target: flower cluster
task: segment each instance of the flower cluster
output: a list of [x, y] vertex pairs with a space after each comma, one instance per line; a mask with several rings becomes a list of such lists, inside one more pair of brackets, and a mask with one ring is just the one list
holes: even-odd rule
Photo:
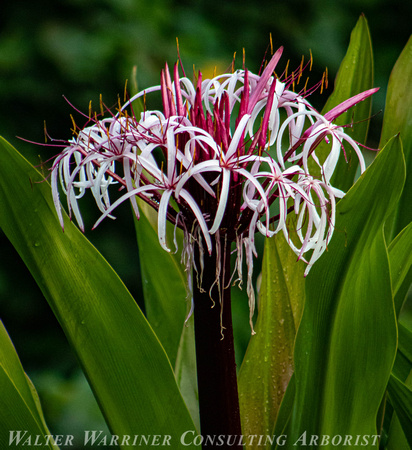
[[[244, 248], [250, 280], [255, 251], [254, 236], [257, 231], [269, 237], [281, 231], [296, 255], [308, 264], [306, 273], [325, 250], [333, 234], [335, 215], [335, 198], [345, 195], [329, 183], [346, 140], [358, 156], [362, 171], [365, 166], [359, 146], [333, 120], [349, 108], [374, 93], [374, 89], [355, 96], [322, 116], [306, 99], [311, 90], [295, 93], [290, 88], [302, 74], [303, 66], [294, 74], [281, 80], [273, 73], [282, 53], [281, 47], [273, 56], [259, 76], [243, 69], [203, 80], [200, 72], [193, 84], [186, 76], [180, 78], [178, 64], [174, 67], [173, 82], [167, 67], [161, 72], [161, 84], [140, 92], [107, 118], [91, 118], [85, 128], [77, 131], [75, 136], [55, 159], [52, 169], [52, 186], [54, 201], [62, 226], [63, 222], [59, 200], [59, 184], [66, 195], [69, 213], [74, 215], [81, 229], [83, 223], [77, 200], [90, 189], [102, 214], [96, 225], [106, 217], [110, 217], [118, 205], [129, 199], [137, 216], [139, 212], [136, 198], [140, 197], [158, 211], [158, 233], [160, 244], [166, 251], [170, 251], [166, 238], [166, 221], [184, 230], [186, 251], [194, 242], [205, 247], [210, 254], [216, 241], [224, 236], [227, 241], [236, 243], [239, 272]], [[146, 105], [138, 115], [132, 106], [138, 98], [145, 106], [147, 95], [155, 91], [161, 92], [163, 110], [147, 110]], [[323, 140], [329, 144], [329, 154], [321, 163], [316, 155], [316, 149]], [[109, 188], [114, 184], [122, 188], [116, 200], [111, 202]], [[248, 282], [249, 297], [254, 295]]]

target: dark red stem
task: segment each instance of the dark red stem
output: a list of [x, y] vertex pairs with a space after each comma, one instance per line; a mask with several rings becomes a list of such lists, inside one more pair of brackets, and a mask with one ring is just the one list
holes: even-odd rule
[[[204, 266], [201, 289], [195, 283], [194, 290], [194, 310], [197, 372], [198, 382], [201, 432], [204, 439], [208, 436], [242, 436], [241, 427], [237, 383], [231, 310], [230, 277], [230, 244], [222, 238], [220, 255], [214, 250], [210, 257], [205, 251], [204, 258]], [[195, 248], [195, 255], [196, 266], [200, 269], [200, 260], [199, 249]], [[220, 260], [221, 268], [219, 279], [220, 285], [216, 283], [216, 270]], [[237, 438], [232, 448], [243, 448]]]

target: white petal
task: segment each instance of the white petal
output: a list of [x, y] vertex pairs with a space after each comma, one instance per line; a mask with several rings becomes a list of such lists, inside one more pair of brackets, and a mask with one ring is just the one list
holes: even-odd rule
[[221, 192], [219, 200], [218, 208], [217, 209], [216, 214], [212, 228], [210, 230], [210, 234], [214, 234], [219, 228], [225, 212], [229, 192], [230, 184], [230, 179], [231, 173], [229, 169], [223, 168], [222, 171], [222, 177]]

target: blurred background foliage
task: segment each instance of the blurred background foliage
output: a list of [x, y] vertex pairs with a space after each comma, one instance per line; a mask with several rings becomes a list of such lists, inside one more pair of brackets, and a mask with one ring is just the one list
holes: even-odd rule
[[[280, 68], [290, 59], [292, 68], [299, 66], [302, 55], [308, 57], [310, 48], [314, 57], [314, 68], [311, 74], [312, 84], [319, 80], [327, 65], [329, 72], [329, 94], [332, 90], [334, 77], [348, 45], [350, 33], [361, 13], [365, 14], [370, 26], [375, 60], [375, 86], [381, 86], [380, 92], [375, 96], [369, 146], [377, 147], [388, 78], [392, 67], [411, 33], [412, 2], [401, 0], [347, 0], [342, 2], [322, 0], [261, 0], [257, 3], [246, 0], [209, 1], [201, 0], [22, 0], [18, 2], [3, 2], [0, 11], [0, 134], [11, 142], [37, 167], [54, 156], [56, 149], [34, 145], [16, 138], [44, 143], [44, 120], [51, 138], [70, 139], [71, 113], [80, 126], [84, 121], [64, 99], [63, 95], [78, 109], [87, 113], [90, 99], [97, 109], [100, 93], [108, 106], [115, 105], [118, 94], [123, 98], [125, 79], [129, 80], [129, 89], [134, 90], [134, 66], [139, 89], [159, 83], [159, 75], [165, 61], [172, 65], [177, 59], [176, 36], [179, 40], [180, 52], [187, 75], [191, 77], [193, 65], [210, 77], [215, 66], [222, 71], [229, 67], [236, 51], [236, 67], [241, 67], [243, 48], [246, 54], [246, 66], [253, 71], [258, 71], [272, 34], [274, 47], [286, 46]], [[101, 420], [77, 364], [53, 315], [27, 270], [10, 244], [0, 232], [0, 316], [11, 336], [25, 368], [34, 381], [40, 393], [49, 425], [53, 432], [71, 434], [87, 429], [102, 429]], [[126, 206], [115, 222], [107, 221], [95, 231], [86, 233], [117, 271], [135, 298], [140, 299], [141, 293], [138, 258], [130, 210]], [[328, 93], [312, 98], [312, 102], [320, 108], [326, 100]], [[90, 226], [97, 217], [96, 212], [91, 212]], [[243, 327], [248, 331], [247, 320]]]

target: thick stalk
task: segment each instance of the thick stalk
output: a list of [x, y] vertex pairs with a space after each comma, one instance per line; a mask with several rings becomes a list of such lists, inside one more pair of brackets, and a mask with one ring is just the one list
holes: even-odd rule
[[[194, 309], [196, 352], [201, 432], [203, 438], [222, 435], [227, 443], [235, 448], [244, 448], [240, 443], [241, 429], [237, 382], [231, 310], [230, 277], [230, 244], [221, 239], [220, 252], [215, 249], [210, 257], [206, 252], [203, 258], [204, 268], [200, 290], [194, 280]], [[200, 268], [199, 251], [196, 247], [195, 252], [196, 267]], [[216, 268], [220, 262], [220, 270], [219, 283], [216, 283]]]

